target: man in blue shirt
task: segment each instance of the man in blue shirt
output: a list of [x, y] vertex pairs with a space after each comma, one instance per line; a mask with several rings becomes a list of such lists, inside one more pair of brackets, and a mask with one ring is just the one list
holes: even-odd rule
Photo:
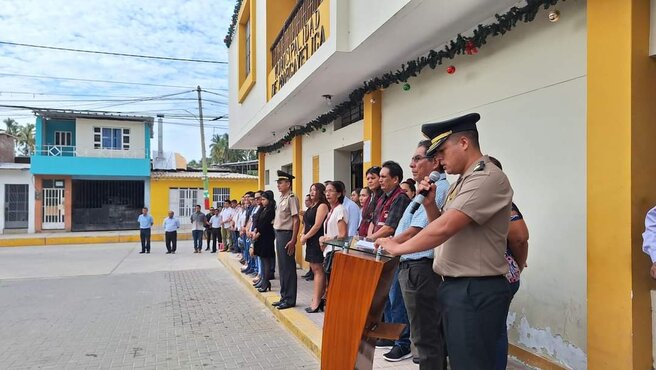
[[[358, 234], [358, 228], [360, 224], [361, 218], [361, 210], [357, 204], [351, 200], [349, 196], [344, 197], [343, 205], [348, 213], [348, 230], [347, 235], [350, 237], [354, 236]], [[344, 187], [345, 190], [346, 188], [343, 182], [339, 181]]]
[[168, 211], [168, 217], [164, 219], [163, 225], [165, 232], [165, 241], [167, 250], [166, 254], [175, 254], [177, 246], [177, 230], [181, 227], [178, 219], [174, 217], [174, 211]]
[[654, 279], [656, 279], [656, 206], [648, 211], [645, 220], [645, 230], [643, 234], [643, 251], [650, 256], [652, 263], [650, 270], [650, 276]]
[[[410, 326], [410, 335], [418, 353], [416, 359], [420, 365], [420, 369], [447, 369], [445, 343], [442, 333], [441, 309], [438, 303], [437, 292], [442, 278], [432, 270], [433, 258], [433, 249], [425, 251], [402, 255], [398, 273], [398, 283], [390, 288], [390, 302], [392, 307], [399, 306], [398, 311], [406, 308]], [[441, 165], [435, 156], [426, 156], [426, 152], [431, 145], [431, 140], [424, 140], [419, 143], [410, 163], [413, 178], [418, 182], [429, 176], [431, 172], [436, 171], [440, 172], [440, 178], [436, 184], [435, 202], [440, 209], [444, 204], [449, 185]], [[394, 241], [403, 242], [411, 238], [428, 225], [429, 219], [423, 204], [412, 215], [411, 210], [413, 202], [405, 210], [401, 219], [395, 231]], [[409, 354], [409, 350], [399, 346], [398, 342], [389, 353], [383, 356], [388, 360], [401, 359]], [[399, 295], [398, 289], [402, 295], [402, 300], [398, 303]]]
[[150, 254], [151, 236], [151, 228], [154, 223], [152, 216], [148, 215], [148, 208], [144, 207], [142, 210], [142, 214], [138, 216], [138, 221], [140, 228], [140, 237], [142, 250], [141, 250], [140, 254], [146, 253]]

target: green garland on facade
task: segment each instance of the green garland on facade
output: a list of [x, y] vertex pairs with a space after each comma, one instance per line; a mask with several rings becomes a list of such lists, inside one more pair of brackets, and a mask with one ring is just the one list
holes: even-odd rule
[[237, 0], [232, 17], [226, 36], [225, 35], [224, 40], [225, 45], [229, 48], [232, 42], [238, 19], [238, 16], [242, 3], [243, 0]]
[[519, 22], [527, 23], [533, 21], [541, 7], [547, 9], [562, 0], [528, 0], [527, 5], [520, 8], [513, 7], [503, 15], [495, 14], [496, 21], [488, 25], [479, 24], [471, 37], [465, 37], [459, 34], [441, 50], [431, 50], [425, 55], [401, 65], [401, 69], [389, 72], [364, 82], [362, 86], [352, 91], [349, 95], [349, 100], [336, 105], [332, 110], [317, 117], [302, 127], [292, 129], [280, 140], [270, 145], [258, 147], [256, 151], [268, 153], [281, 149], [285, 145], [289, 144], [294, 137], [306, 134], [319, 130], [326, 131], [323, 127], [329, 124], [353, 107], [358, 106], [366, 94], [382, 88], [386, 88], [393, 84], [406, 84], [409, 79], [418, 76], [425, 67], [433, 69], [442, 64], [444, 59], [453, 59], [458, 55], [465, 53], [470, 55], [476, 53], [478, 48], [486, 44], [488, 37], [503, 35], [516, 27]]

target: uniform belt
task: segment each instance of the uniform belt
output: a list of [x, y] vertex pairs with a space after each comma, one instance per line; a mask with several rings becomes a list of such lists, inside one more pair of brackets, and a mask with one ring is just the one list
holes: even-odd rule
[[426, 257], [415, 260], [405, 260], [400, 262], [399, 265], [399, 269], [407, 269], [413, 266], [428, 264], [432, 265], [433, 261], [433, 259], [431, 258]]
[[460, 277], [442, 276], [442, 280], [445, 281], [453, 281], [469, 279], [470, 280], [482, 280], [501, 279], [505, 279], [505, 275], [494, 275], [492, 276], [469, 277]]
[[276, 232], [291, 232], [289, 233], [293, 232], [293, 230], [281, 229], [275, 229]]

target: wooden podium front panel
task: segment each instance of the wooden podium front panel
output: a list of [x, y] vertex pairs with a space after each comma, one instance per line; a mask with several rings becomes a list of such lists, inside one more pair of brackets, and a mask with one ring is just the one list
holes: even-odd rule
[[348, 253], [336, 252], [334, 256], [331, 276], [328, 290], [327, 305], [324, 321], [322, 344], [322, 369], [370, 369], [372, 365], [375, 339], [368, 339], [364, 337], [368, 330], [367, 326], [380, 320], [391, 281], [386, 277], [382, 280], [380, 275], [392, 275], [398, 259], [390, 261], [376, 261], [373, 256], [352, 252]]

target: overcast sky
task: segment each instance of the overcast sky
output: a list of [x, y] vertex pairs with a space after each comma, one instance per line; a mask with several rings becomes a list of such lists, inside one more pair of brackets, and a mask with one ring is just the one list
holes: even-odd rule
[[[203, 114], [210, 119], [227, 113], [227, 65], [154, 60], [50, 50], [0, 44], [0, 104], [85, 110], [103, 110], [155, 116], [158, 112], [165, 114], [164, 149], [179, 151], [189, 160], [200, 158], [200, 136], [198, 122], [194, 115], [199, 113], [194, 88], [198, 85], [216, 94], [203, 93]], [[56, 47], [216, 61], [227, 61], [227, 50], [223, 42], [235, 4], [235, 0], [108, 0], [3, 0], [0, 9], [0, 41]], [[0, 121], [10, 116], [20, 123], [35, 122], [32, 111], [0, 108]], [[227, 120], [207, 122], [206, 131], [207, 146], [212, 135], [227, 132]], [[147, 98], [182, 93], [171, 97], [144, 102], [124, 101], [128, 99]], [[60, 78], [131, 82], [126, 84], [66, 80]], [[25, 77], [29, 75], [55, 77], [59, 79]], [[156, 134], [150, 146], [155, 149], [157, 145]], [[176, 87], [152, 86], [168, 85]]]

